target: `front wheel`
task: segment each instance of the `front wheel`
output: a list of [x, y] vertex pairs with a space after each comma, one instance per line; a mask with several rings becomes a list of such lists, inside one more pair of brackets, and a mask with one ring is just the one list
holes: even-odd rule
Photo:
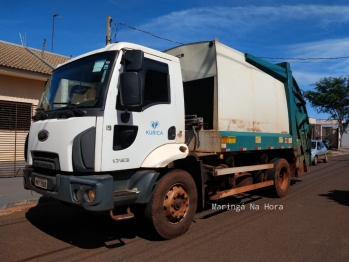
[[185, 233], [189, 228], [196, 212], [197, 202], [197, 191], [195, 183], [190, 174], [183, 170], [176, 169], [178, 170], [173, 170], [163, 176], [156, 184], [153, 190], [149, 201], [145, 209], [145, 215], [153, 227], [160, 236], [166, 239], [171, 239], [179, 236]]
[[318, 162], [318, 158], [319, 157], [315, 156], [313, 161], [313, 165], [316, 166]]
[[270, 161], [270, 163], [274, 163], [274, 168], [268, 170], [267, 173], [268, 180], [274, 180], [274, 193], [279, 197], [283, 197], [287, 195], [290, 185], [290, 179], [291, 181], [290, 174], [290, 170], [288, 162], [285, 159], [281, 158], [277, 158], [279, 159], [274, 159]]

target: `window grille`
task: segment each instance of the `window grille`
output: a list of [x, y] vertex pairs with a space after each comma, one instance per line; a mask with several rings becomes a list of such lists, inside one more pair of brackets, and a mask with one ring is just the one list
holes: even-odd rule
[[26, 164], [24, 157], [24, 148], [25, 140], [30, 128], [31, 118], [35, 111], [36, 106], [29, 103], [23, 103], [7, 101], [0, 101], [0, 178], [5, 177], [22, 176], [22, 171]]

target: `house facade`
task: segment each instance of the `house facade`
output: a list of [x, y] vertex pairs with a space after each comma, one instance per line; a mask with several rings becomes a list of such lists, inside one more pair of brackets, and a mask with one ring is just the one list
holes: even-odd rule
[[334, 148], [336, 148], [349, 147], [349, 129], [344, 132], [342, 137], [341, 138], [340, 133], [338, 128], [338, 124], [337, 120], [322, 120], [311, 118], [309, 118], [309, 120], [312, 132], [311, 137], [313, 139], [328, 140], [332, 143]]
[[70, 57], [63, 56], [11, 43], [0, 41], [0, 177], [22, 175], [22, 170], [25, 164], [24, 157], [24, 147], [25, 139], [30, 127], [31, 118], [35, 111], [47, 80], [56, 66], [70, 59]]

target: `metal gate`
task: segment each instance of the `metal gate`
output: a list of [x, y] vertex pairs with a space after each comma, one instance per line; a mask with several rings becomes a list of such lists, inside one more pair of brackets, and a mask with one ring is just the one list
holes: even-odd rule
[[26, 164], [24, 157], [24, 148], [25, 140], [30, 128], [31, 118], [35, 111], [36, 106], [28, 103], [23, 103], [7, 101], [0, 101], [0, 177], [6, 177], [23, 176], [22, 171]]

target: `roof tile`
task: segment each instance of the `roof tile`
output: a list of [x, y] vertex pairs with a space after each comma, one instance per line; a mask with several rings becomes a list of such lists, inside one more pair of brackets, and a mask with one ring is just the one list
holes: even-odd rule
[[48, 52], [44, 52], [43, 57], [42, 56], [42, 51], [35, 49], [2, 41], [0, 41], [0, 66], [4, 66], [34, 72], [48, 74], [52, 74], [52, 68], [48, 64], [55, 66], [64, 62], [70, 59], [70, 57], [63, 56]]

